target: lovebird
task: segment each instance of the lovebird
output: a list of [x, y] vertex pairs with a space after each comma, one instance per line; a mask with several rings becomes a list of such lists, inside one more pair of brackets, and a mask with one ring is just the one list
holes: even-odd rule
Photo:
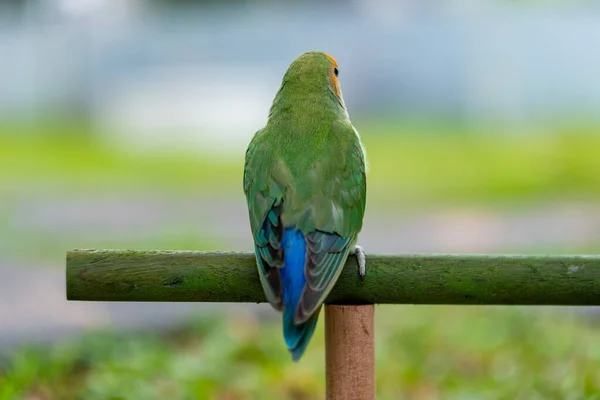
[[315, 330], [322, 304], [334, 286], [350, 254], [355, 254], [358, 260], [360, 279], [364, 279], [366, 271], [364, 250], [357, 243], [357, 237], [362, 227], [366, 203], [366, 157], [364, 148], [358, 133], [351, 123], [343, 98], [338, 78], [339, 66], [335, 59], [324, 52], [310, 51], [301, 55], [290, 64], [272, 104], [266, 125], [255, 133], [246, 151], [243, 182], [260, 281], [267, 300], [275, 309], [283, 312], [283, 337], [293, 360], [297, 361], [302, 357]]

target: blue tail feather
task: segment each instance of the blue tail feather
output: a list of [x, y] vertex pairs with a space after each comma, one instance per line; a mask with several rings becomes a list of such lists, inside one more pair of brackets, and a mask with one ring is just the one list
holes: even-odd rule
[[306, 254], [306, 240], [302, 232], [294, 228], [285, 228], [282, 239], [281, 246], [284, 252], [284, 267], [280, 269], [280, 274], [282, 283], [284, 307], [283, 316], [283, 332], [285, 341], [294, 361], [298, 361], [303, 354], [315, 330], [318, 318], [318, 313], [302, 324], [298, 325], [294, 324], [294, 316], [296, 308], [306, 282], [304, 273]]

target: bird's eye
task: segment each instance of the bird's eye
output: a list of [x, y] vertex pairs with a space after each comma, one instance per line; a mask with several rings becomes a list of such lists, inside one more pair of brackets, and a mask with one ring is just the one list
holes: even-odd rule
[[339, 72], [338, 68], [336, 67], [334, 67], [334, 73], [336, 77], [338, 76]]

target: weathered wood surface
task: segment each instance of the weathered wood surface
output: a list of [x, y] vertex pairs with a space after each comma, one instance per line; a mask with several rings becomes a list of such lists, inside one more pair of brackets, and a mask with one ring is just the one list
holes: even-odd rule
[[325, 305], [326, 376], [326, 400], [375, 400], [376, 396], [375, 374], [375, 354], [374, 305]]
[[[364, 283], [359, 280], [356, 258], [350, 257], [336, 286], [326, 301], [330, 304], [472, 304], [571, 305], [600, 305], [600, 256], [566, 255], [537, 256], [532, 255], [367, 255], [367, 273]], [[67, 296], [68, 300], [194, 302], [265, 302], [252, 253], [181, 251], [74, 250], [73, 250], [67, 253]]]

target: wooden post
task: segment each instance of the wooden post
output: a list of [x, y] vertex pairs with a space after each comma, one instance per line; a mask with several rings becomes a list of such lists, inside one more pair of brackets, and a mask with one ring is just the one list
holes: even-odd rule
[[375, 374], [374, 333], [374, 305], [325, 305], [326, 379], [326, 400], [374, 400], [376, 396]]

